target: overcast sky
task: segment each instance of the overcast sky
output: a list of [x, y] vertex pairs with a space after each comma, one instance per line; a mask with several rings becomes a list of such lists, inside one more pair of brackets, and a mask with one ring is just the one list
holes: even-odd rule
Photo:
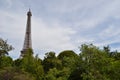
[[26, 15], [30, 7], [32, 14], [32, 43], [34, 51], [35, 54], [39, 54], [40, 58], [43, 58], [45, 53], [51, 51], [58, 53], [64, 50], [73, 50], [78, 53], [79, 53], [79, 46], [84, 43], [92, 43], [97, 46], [100, 47], [108, 45], [110, 45], [111, 49], [120, 51], [120, 0], [0, 0], [0, 37], [6, 40], [7, 39], [9, 44], [10, 44], [16, 49], [10, 52], [10, 56], [15, 59], [19, 57], [20, 55], [20, 51], [22, 50], [23, 46], [24, 39], [26, 26], [27, 15]]

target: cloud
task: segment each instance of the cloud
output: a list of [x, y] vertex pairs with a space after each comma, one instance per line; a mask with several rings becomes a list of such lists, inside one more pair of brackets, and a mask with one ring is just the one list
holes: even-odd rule
[[17, 14], [12, 12], [7, 13], [9, 12], [2, 10], [0, 12], [1, 23], [0, 26], [0, 37], [6, 40], [7, 39], [9, 44], [11, 45], [16, 49], [10, 52], [10, 56], [12, 56], [14, 58], [18, 58], [20, 53], [20, 51], [22, 48], [22, 42], [24, 37], [23, 36], [25, 32], [24, 33], [25, 19], [27, 18], [21, 16], [25, 16], [21, 14]]
[[113, 17], [117, 15], [115, 14], [119, 12], [118, 11], [119, 7], [118, 7], [120, 2], [118, 1], [97, 1], [102, 3], [99, 3], [99, 5], [94, 5], [96, 4], [96, 0], [93, 4], [93, 6], [88, 6], [86, 10], [82, 10], [85, 11], [84, 15], [80, 21], [78, 22], [80, 23], [76, 22], [79, 27], [81, 27], [81, 26], [85, 28], [86, 29], [92, 28], [96, 27], [106, 21], [109, 20], [110, 17]]
[[26, 11], [28, 8], [30, 3], [30, 6], [31, 4], [33, 14], [32, 19], [32, 35], [33, 47], [35, 51], [35, 53], [39, 53], [41, 57], [45, 54], [42, 53], [49, 51], [56, 51], [57, 53], [65, 49], [69, 49], [76, 50], [76, 46], [77, 47], [84, 43], [92, 43], [98, 46], [111, 45], [114, 47], [112, 48], [116, 48], [119, 46], [115, 47], [115, 45], [120, 42], [119, 41], [120, 36], [119, 35], [120, 31], [119, 29], [120, 23], [119, 25], [120, 15], [120, 10], [119, 12], [120, 6], [120, 1], [118, 0], [98, 0], [100, 1], [94, 0], [43, 0], [37, 0], [33, 2], [32, 0], [21, 1], [17, 0], [5, 0], [5, 3], [4, 1], [0, 2], [5, 4], [0, 5], [0, 16], [1, 20], [0, 29], [0, 37], [4, 37], [2, 38], [7, 39], [16, 48], [12, 53], [11, 51], [11, 56], [16, 57], [18, 57], [20, 53], [21, 48], [22, 50], [25, 33], [26, 25]]
[[33, 37], [33, 43], [35, 44], [34, 48], [38, 48], [39, 46], [39, 48], [45, 50], [43, 49], [48, 50], [53, 50], [51, 51], [57, 50], [57, 51], [68, 49], [74, 49], [75, 45], [71, 43], [71, 35], [75, 34], [75, 31], [70, 28], [67, 28], [67, 26], [64, 26], [56, 22], [52, 23], [53, 24], [49, 24], [47, 23], [42, 21], [41, 19], [33, 18], [32, 22], [33, 24], [32, 23]]
[[120, 33], [120, 30], [115, 28], [118, 28], [113, 25], [110, 25], [110, 26], [106, 28], [99, 34], [101, 37], [101, 38], [104, 37], [108, 37], [106, 38], [111, 37], [115, 37], [113, 36], [117, 37]]
[[[46, 22], [45, 22], [39, 18], [33, 16], [32, 19], [32, 33], [33, 47], [35, 50], [35, 51], [39, 49], [43, 51], [56, 51], [58, 52], [62, 50], [70, 49], [74, 49], [75, 47], [75, 45], [71, 43], [71, 35], [75, 34], [75, 31], [71, 29], [73, 28], [69, 28], [66, 26], [64, 26], [56, 22], [51, 24], [50, 24]], [[1, 27], [0, 31], [1, 37], [4, 36], [4, 38], [10, 40], [9, 42], [12, 43], [12, 44], [15, 48], [15, 50], [11, 52], [11, 54], [10, 55], [14, 57], [18, 57], [20, 54], [20, 50], [21, 50], [23, 46], [22, 44], [23, 44], [26, 26], [26, 22], [27, 18], [26, 20], [27, 17], [22, 18], [24, 17], [21, 16], [26, 16], [26, 15], [11, 13], [8, 14], [6, 11], [0, 11], [2, 12], [0, 17], [2, 17], [2, 24], [0, 24]], [[41, 52], [39, 51], [38, 51], [36, 52]]]

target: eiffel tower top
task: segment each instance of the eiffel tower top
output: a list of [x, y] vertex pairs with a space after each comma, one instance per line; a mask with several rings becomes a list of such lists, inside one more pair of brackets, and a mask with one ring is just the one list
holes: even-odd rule
[[32, 16], [32, 14], [30, 9], [29, 7], [29, 11], [27, 13], [28, 16]]

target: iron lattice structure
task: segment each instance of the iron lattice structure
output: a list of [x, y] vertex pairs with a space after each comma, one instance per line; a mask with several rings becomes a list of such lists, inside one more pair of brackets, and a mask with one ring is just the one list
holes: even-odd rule
[[32, 49], [32, 45], [31, 34], [31, 18], [32, 14], [29, 8], [29, 11], [27, 13], [27, 19], [26, 30], [24, 42], [23, 48], [21, 52], [21, 56], [24, 56], [27, 50]]

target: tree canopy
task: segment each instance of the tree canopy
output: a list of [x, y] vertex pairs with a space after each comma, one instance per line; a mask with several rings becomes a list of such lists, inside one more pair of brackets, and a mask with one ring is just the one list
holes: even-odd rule
[[59, 53], [57, 57], [56, 54], [56, 53], [52, 51], [46, 53], [44, 59], [40, 59], [37, 54], [35, 57], [31, 52], [31, 50], [26, 52], [26, 55], [21, 58], [14, 60], [8, 55], [8, 52], [14, 48], [6, 42], [8, 41], [6, 41], [2, 39], [0, 39], [0, 80], [120, 80], [120, 52], [117, 51], [111, 52], [110, 47], [108, 46], [103, 47], [103, 49], [101, 49], [92, 44], [82, 44], [80, 48], [80, 52], [78, 53], [73, 52], [75, 51], [70, 50], [66, 50]]

